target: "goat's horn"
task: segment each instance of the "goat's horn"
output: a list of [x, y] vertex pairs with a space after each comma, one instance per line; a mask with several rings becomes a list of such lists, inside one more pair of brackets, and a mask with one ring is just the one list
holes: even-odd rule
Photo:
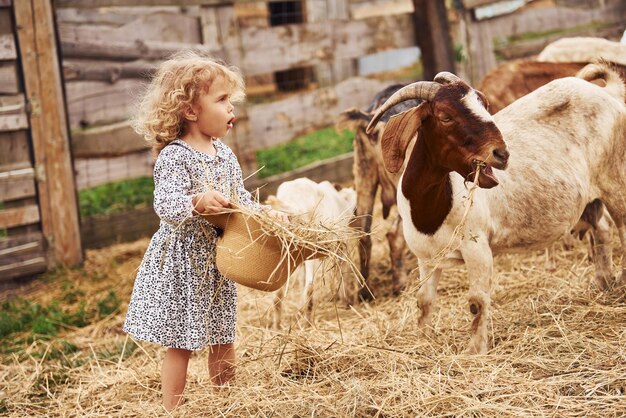
[[368, 134], [372, 132], [375, 126], [386, 111], [401, 102], [412, 99], [421, 99], [427, 101], [432, 100], [441, 86], [439, 83], [427, 81], [419, 81], [408, 85], [395, 92], [376, 112], [374, 116], [368, 125], [366, 131]]
[[439, 73], [434, 77], [434, 81], [439, 83], [442, 84], [454, 83], [455, 82], [462, 81], [459, 77], [452, 73], [443, 71]]

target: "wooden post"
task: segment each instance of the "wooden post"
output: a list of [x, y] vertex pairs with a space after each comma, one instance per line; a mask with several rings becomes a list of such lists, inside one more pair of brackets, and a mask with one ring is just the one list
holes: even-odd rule
[[414, 8], [414, 15], [416, 42], [421, 51], [421, 58], [423, 66], [423, 78], [426, 80], [432, 80], [435, 75], [441, 71], [455, 71], [452, 43], [447, 16], [447, 12], [444, 0], [413, 0]]
[[59, 263], [67, 265], [74, 265], [82, 262], [82, 253], [80, 237], [77, 201], [72, 165], [60, 68], [56, 40], [56, 34], [51, 0], [20, 0], [13, 3], [28, 106], [38, 191], [42, 230], [48, 242], [48, 255], [52, 265]]

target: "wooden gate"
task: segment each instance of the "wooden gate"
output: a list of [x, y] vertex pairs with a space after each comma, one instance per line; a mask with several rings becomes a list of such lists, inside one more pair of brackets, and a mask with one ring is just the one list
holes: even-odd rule
[[56, 44], [56, 35], [50, 0], [0, 0], [0, 284], [8, 280], [44, 271], [58, 264], [73, 265], [82, 262], [76, 195], [69, 148], [66, 117]]

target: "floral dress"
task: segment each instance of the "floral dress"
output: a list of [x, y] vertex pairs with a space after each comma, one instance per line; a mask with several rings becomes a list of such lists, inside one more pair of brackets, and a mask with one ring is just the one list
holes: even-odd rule
[[175, 140], [162, 149], [154, 166], [154, 208], [160, 219], [160, 227], [152, 238], [138, 271], [124, 326], [124, 330], [138, 340], [153, 342], [168, 347], [192, 350], [198, 350], [208, 345], [232, 343], [235, 338], [236, 326], [237, 292], [235, 283], [223, 276], [216, 268], [215, 259], [217, 231], [205, 218], [193, 214], [192, 195], [212, 189], [217, 190], [232, 202], [250, 208], [261, 210], [260, 206], [244, 188], [241, 169], [236, 157], [229, 147], [219, 140], [213, 141], [218, 154], [212, 156], [195, 150], [183, 141]]

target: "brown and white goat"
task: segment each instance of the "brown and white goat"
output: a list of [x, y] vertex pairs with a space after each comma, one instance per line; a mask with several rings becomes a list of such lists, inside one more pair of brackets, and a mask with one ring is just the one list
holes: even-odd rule
[[[354, 184], [357, 196], [356, 221], [364, 234], [360, 239], [359, 244], [360, 272], [366, 283], [369, 275], [372, 246], [371, 232], [375, 199], [379, 187], [382, 206], [383, 219], [387, 219], [391, 210], [396, 204], [397, 185], [399, 177], [398, 173], [390, 173], [385, 169], [379, 144], [385, 124], [390, 117], [419, 104], [420, 100], [411, 100], [394, 105], [381, 119], [379, 124], [369, 135], [365, 131], [375, 112], [382, 104], [398, 90], [405, 86], [402, 84], [394, 84], [377, 93], [365, 111], [354, 108], [345, 111], [341, 113], [335, 125], [337, 130], [350, 129], [355, 131], [353, 143], [354, 152], [353, 169]], [[404, 265], [404, 253], [406, 246], [402, 231], [402, 224], [398, 214], [394, 220], [386, 235], [389, 247], [389, 252], [392, 277], [393, 294], [398, 294], [406, 287], [406, 273]], [[372, 296], [370, 288], [364, 286], [359, 293], [359, 297], [363, 300], [370, 300]]]
[[[469, 306], [473, 318], [471, 338], [467, 350], [473, 353], [486, 353], [488, 348], [488, 324], [490, 313], [490, 283], [493, 272], [493, 255], [503, 252], [541, 249], [563, 236], [579, 220], [586, 204], [600, 198], [617, 225], [622, 246], [622, 281], [626, 280], [626, 109], [624, 102], [624, 86], [617, 74], [603, 67], [591, 65], [582, 70], [584, 79], [571, 77], [555, 80], [518, 100], [493, 116], [488, 113], [485, 96], [451, 73], [439, 73], [433, 82], [418, 82], [401, 89], [379, 109], [368, 128], [372, 128], [389, 107], [409, 98], [421, 98], [426, 102], [388, 120], [381, 143], [385, 165], [390, 172], [399, 172], [403, 166], [408, 145], [417, 133], [417, 139], [408, 157], [398, 191], [398, 208], [402, 218], [407, 245], [417, 255], [421, 277], [425, 282], [417, 293], [421, 311], [419, 326], [429, 328], [441, 269], [450, 263], [465, 263], [470, 281]], [[605, 242], [595, 241], [596, 280], [601, 288], [611, 279], [611, 265]], [[465, 183], [472, 178], [479, 165], [480, 173], [471, 208], [465, 217], [464, 233], [455, 235], [454, 230], [462, 221], [469, 194]], [[606, 80], [606, 87], [602, 88], [585, 80], [600, 77]], [[441, 263], [432, 264], [439, 252], [450, 247]]]
[[[330, 228], [335, 227], [347, 227], [352, 219], [356, 204], [356, 194], [353, 188], [338, 188], [327, 181], [317, 183], [307, 178], [298, 178], [293, 180], [284, 182], [277, 188], [276, 196], [269, 196], [267, 202], [275, 209], [282, 211], [307, 223], [315, 222]], [[301, 305], [304, 310], [307, 323], [311, 323], [313, 319], [313, 294], [315, 278], [324, 275], [328, 269], [324, 259], [312, 259], [304, 261], [292, 274], [292, 278], [304, 274], [305, 281]], [[282, 303], [285, 293], [285, 287], [281, 287], [275, 294], [273, 318], [273, 326], [276, 330], [280, 328], [282, 313]], [[344, 300], [347, 301], [347, 292], [342, 288]], [[346, 277], [341, 277], [341, 282], [344, 286]], [[340, 273], [347, 276], [348, 268]]]

